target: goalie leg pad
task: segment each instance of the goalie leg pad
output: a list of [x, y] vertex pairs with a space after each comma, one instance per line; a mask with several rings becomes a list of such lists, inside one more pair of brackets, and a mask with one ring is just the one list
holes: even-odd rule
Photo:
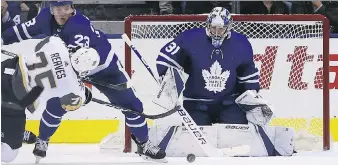
[[267, 152], [268, 156], [281, 156], [281, 155], [276, 149], [270, 138], [267, 134], [264, 128], [258, 125], [255, 125], [256, 128], [258, 132], [261, 137]]
[[270, 126], [272, 127], [267, 127], [266, 129], [268, 133], [270, 138], [274, 145], [276, 150], [283, 156], [290, 156], [294, 153], [295, 145], [295, 138], [296, 134], [294, 129], [292, 128], [283, 127], [279, 126], [273, 126], [275, 127]]
[[[266, 127], [265, 131], [268, 139], [263, 140], [261, 135], [254, 125], [250, 124], [216, 124], [211, 126], [204, 126], [200, 127], [206, 136], [215, 147], [219, 148], [236, 147], [242, 145], [246, 145], [250, 146], [250, 152], [239, 156], [266, 156], [279, 155], [275, 153], [278, 153], [283, 156], [288, 156], [292, 155], [294, 146], [294, 130], [289, 128], [281, 127]], [[163, 126], [150, 127], [149, 134], [152, 142], [158, 144], [166, 150], [168, 156], [185, 156], [190, 153], [192, 153], [197, 156], [206, 156], [199, 146], [195, 141], [191, 141], [191, 135], [184, 126], [169, 127]], [[267, 144], [265, 141], [270, 141], [270, 147], [267, 151]]]
[[[185, 126], [164, 126], [158, 125], [160, 126], [151, 127], [149, 130], [149, 138], [155, 145], [158, 144], [161, 148], [166, 150], [167, 156], [174, 157], [185, 157], [192, 152], [196, 156], [207, 156], [198, 143], [194, 140], [192, 140], [192, 136], [189, 132]], [[216, 147], [217, 145], [217, 128], [212, 126], [202, 126], [200, 128], [205, 135], [207, 135], [208, 141]]]
[[242, 145], [246, 145], [250, 146], [250, 152], [244, 155], [238, 155], [241, 156], [269, 156], [269, 153], [267, 149], [266, 143], [263, 143], [267, 140], [266, 139], [262, 139], [262, 137], [258, 130], [253, 124], [249, 123], [250, 124], [219, 124], [213, 125], [217, 127], [218, 133], [218, 148], [233, 147], [239, 146]]

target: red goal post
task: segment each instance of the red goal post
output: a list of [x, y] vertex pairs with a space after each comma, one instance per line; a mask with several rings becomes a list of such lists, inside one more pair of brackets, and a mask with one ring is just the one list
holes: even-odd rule
[[[316, 89], [321, 89], [322, 96], [316, 95], [313, 99], [320, 97], [320, 107], [318, 110], [321, 114], [322, 120], [314, 124], [313, 119], [311, 119], [311, 129], [318, 127], [313, 125], [317, 125], [322, 127], [313, 132], [322, 132], [323, 150], [329, 150], [330, 144], [329, 121], [330, 123], [329, 106], [329, 31], [330, 27], [328, 19], [320, 15], [233, 15], [234, 23], [240, 26], [233, 28], [246, 35], [249, 39], [252, 38], [258, 42], [262, 42], [266, 39], [287, 40], [296, 37], [299, 41], [299, 46], [294, 46], [294, 57], [290, 54], [286, 57], [288, 62], [292, 62], [291, 68], [297, 71], [290, 71], [288, 85], [290, 93], [285, 95], [293, 96], [294, 92], [305, 93], [301, 90], [306, 90], [311, 88], [310, 94], [314, 93], [308, 82], [303, 82], [302, 77], [304, 77], [303, 72], [298, 73], [298, 70], [312, 70], [316, 65], [309, 67], [304, 63], [310, 60], [315, 61], [312, 56], [308, 55], [306, 51], [313, 48], [311, 41], [321, 44], [317, 61], [321, 61], [320, 69], [317, 70], [314, 84]], [[142, 16], [130, 16], [125, 19], [125, 32], [132, 41], [142, 38], [151, 40], [156, 43], [157, 36], [160, 39], [171, 39], [180, 32], [185, 30], [185, 28], [192, 28], [196, 25], [180, 26], [176, 26], [175, 23], [179, 24], [200, 22], [202, 27], [207, 15], [168, 15], [164, 16], [152, 15], [144, 15]], [[260, 56], [256, 56], [256, 60], [264, 64], [261, 64], [261, 80], [260, 82], [264, 89], [269, 89], [271, 82], [273, 72], [277, 73], [274, 60], [271, 61], [272, 57], [276, 59], [276, 54], [278, 46], [282, 47], [284, 44], [275, 46], [266, 46], [265, 51], [265, 55], [274, 54], [271, 58], [263, 59], [259, 59]], [[137, 69], [133, 68], [133, 60], [137, 59], [132, 53], [131, 49], [125, 44], [125, 68], [128, 74], [133, 78], [132, 73], [133, 71], [137, 72]], [[127, 127], [126, 128], [124, 139], [124, 152], [132, 152], [130, 134]], [[297, 106], [304, 106], [306, 102], [292, 102], [293, 99], [285, 97], [285, 100]], [[302, 127], [300, 119], [291, 115], [292, 122], [297, 124], [297, 126]], [[149, 47], [143, 49], [153, 49], [154, 45], [149, 44]], [[143, 54], [141, 49], [141, 56], [149, 56], [148, 52]], [[137, 48], [141, 47], [141, 43], [136, 43]], [[283, 123], [290, 121], [283, 119]], [[257, 30], [260, 33], [269, 33], [267, 34], [258, 34]], [[171, 31], [170, 28], [177, 28]], [[146, 43], [142, 43], [144, 48]], [[256, 49], [255, 44], [252, 49]], [[144, 22], [144, 28], [141, 26]], [[310, 98], [309, 103], [313, 101]], [[281, 31], [276, 33], [275, 30]], [[288, 105], [288, 102], [283, 103]], [[153, 54], [150, 56], [157, 56]]]

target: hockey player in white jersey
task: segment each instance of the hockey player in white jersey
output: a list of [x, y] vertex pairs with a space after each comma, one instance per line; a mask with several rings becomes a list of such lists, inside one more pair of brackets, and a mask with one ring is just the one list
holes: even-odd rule
[[[179, 34], [165, 45], [162, 48], [157, 59], [157, 67], [159, 76], [164, 77], [168, 72], [175, 76], [170, 80], [176, 82], [178, 94], [183, 92], [183, 106], [197, 125], [211, 125], [216, 123], [227, 124], [232, 124], [235, 126], [220, 126], [225, 132], [220, 134], [229, 137], [239, 136], [236, 138], [231, 141], [224, 141], [226, 147], [236, 145], [242, 142], [251, 144], [252, 149], [248, 156], [266, 156], [289, 155], [293, 154], [293, 133], [291, 129], [279, 128], [273, 129], [274, 133], [264, 130], [272, 117], [273, 113], [265, 100], [259, 96], [260, 85], [259, 84], [259, 72], [253, 60], [253, 52], [252, 47], [246, 36], [232, 30], [233, 20], [229, 11], [222, 7], [216, 7], [210, 13], [207, 18], [205, 27], [189, 29]], [[246, 130], [249, 135], [256, 135], [254, 139], [243, 136], [243, 130], [239, 129], [238, 133], [234, 134], [234, 128], [240, 128], [240, 125], [248, 126], [249, 123], [250, 129]], [[189, 75], [184, 85], [182, 83], [179, 72], [184, 72]], [[279, 136], [269, 137], [267, 134]], [[172, 84], [170, 83], [161, 83], [164, 84]]]
[[[35, 86], [45, 87], [39, 98], [34, 103], [26, 108], [33, 113], [37, 109], [44, 108], [40, 123], [40, 128], [39, 137], [48, 131], [56, 131], [56, 129], [60, 123], [55, 124], [51, 118], [56, 118], [59, 122], [63, 114], [79, 109], [82, 105], [87, 103], [90, 101], [91, 95], [90, 90], [86, 88], [82, 81], [81, 82], [80, 77], [85, 75], [98, 66], [100, 58], [95, 50], [91, 48], [81, 48], [72, 54], [69, 54], [68, 50], [64, 42], [58, 37], [51, 36], [44, 39], [36, 45], [32, 51], [28, 51], [28, 53], [18, 57], [17, 67], [18, 69], [14, 73], [12, 82], [14, 87], [13, 91], [15, 95], [19, 100], [24, 96]], [[46, 156], [46, 151], [49, 143], [38, 138], [35, 145], [33, 152], [37, 159], [37, 163], [42, 158]], [[41, 128], [45, 126], [50, 128]]]
[[20, 85], [20, 79], [15, 79], [18, 81], [18, 85], [14, 92], [18, 96], [22, 95], [22, 91], [27, 91], [33, 86], [42, 86], [46, 88], [34, 105], [28, 106], [28, 110], [33, 111], [39, 106], [42, 106], [46, 101], [47, 107], [47, 111], [50, 102], [55, 102], [59, 103], [63, 109], [69, 111], [76, 110], [86, 101], [85, 92], [85, 85], [80, 81], [79, 76], [87, 73], [98, 66], [99, 57], [94, 49], [82, 48], [73, 54], [70, 55], [64, 42], [58, 37], [51, 36], [53, 37], [48, 37], [39, 42], [34, 49], [34, 53], [24, 55], [19, 57], [20, 73], [15, 75], [22, 78], [22, 85]]

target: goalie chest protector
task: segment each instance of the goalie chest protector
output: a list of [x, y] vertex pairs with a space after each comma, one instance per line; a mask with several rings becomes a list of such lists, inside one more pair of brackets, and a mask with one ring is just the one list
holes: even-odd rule
[[[185, 86], [184, 96], [189, 98], [200, 99], [212, 99], [217, 100], [221, 99], [223, 100], [233, 94], [247, 90], [245, 86], [239, 85], [237, 77], [242, 76], [246, 76], [256, 72], [257, 70], [253, 62], [253, 54], [251, 44], [245, 36], [233, 31], [230, 39], [225, 39], [219, 49], [216, 49], [212, 44], [212, 40], [207, 36], [204, 28], [196, 28], [184, 32], [175, 39], [176, 40], [180, 41], [181, 47], [183, 54], [179, 54], [184, 56], [184, 71], [190, 75]], [[259, 89], [259, 85], [254, 87]], [[253, 65], [251, 69], [249, 65]], [[230, 98], [232, 102], [234, 99]]]

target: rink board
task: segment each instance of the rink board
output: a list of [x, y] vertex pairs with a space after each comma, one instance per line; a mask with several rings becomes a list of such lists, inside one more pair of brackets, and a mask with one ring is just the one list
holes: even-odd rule
[[[119, 127], [119, 122], [118, 118], [124, 117], [118, 110], [114, 110], [94, 103], [90, 103], [89, 105], [71, 113], [66, 114], [63, 119], [62, 123], [56, 134], [52, 137], [51, 142], [60, 143], [96, 143], [98, 142], [109, 133], [117, 131]], [[338, 106], [337, 97], [331, 97], [331, 132], [333, 137], [335, 141], [338, 141], [338, 119], [334, 117], [338, 116]], [[23, 53], [37, 43], [40, 40], [32, 40], [28, 41], [25, 41], [19, 44], [15, 44], [8, 46], [4, 46], [5, 49], [11, 51], [18, 53]], [[39, 121], [42, 111], [38, 111], [33, 115], [28, 114], [27, 127], [28, 130], [31, 130], [36, 133], [38, 129]], [[119, 55], [120, 60], [124, 63], [124, 57], [122, 56], [124, 51], [124, 42], [119, 39], [109, 39], [115, 52]], [[338, 39], [331, 39], [330, 42], [331, 47], [330, 52], [332, 54], [336, 54], [338, 57], [338, 47], [332, 45], [338, 45]], [[94, 90], [94, 96], [101, 99], [105, 99], [103, 95]], [[329, 91], [337, 96], [338, 92], [338, 89], [336, 88]], [[292, 122], [296, 123], [298, 122], [303, 122], [300, 118]], [[280, 120], [281, 119], [276, 118], [273, 122]], [[338, 64], [336, 63], [333, 65], [338, 66]], [[16, 49], [20, 46], [20, 50]], [[334, 76], [337, 78], [337, 75]]]

